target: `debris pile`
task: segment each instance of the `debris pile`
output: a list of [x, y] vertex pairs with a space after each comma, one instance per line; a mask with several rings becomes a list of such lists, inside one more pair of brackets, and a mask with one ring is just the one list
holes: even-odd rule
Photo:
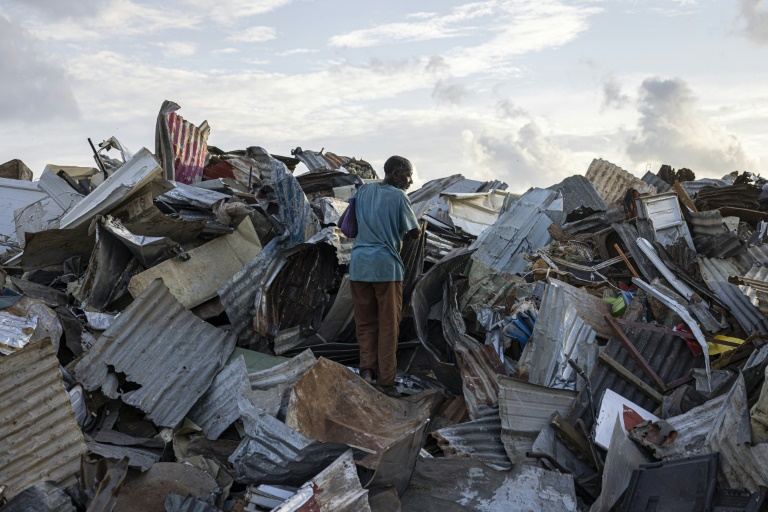
[[398, 350], [397, 398], [386, 396], [361, 378], [348, 273], [352, 243], [336, 225], [357, 188], [381, 177], [365, 160], [297, 148], [286, 157], [256, 147], [229, 151], [206, 145], [211, 128], [184, 120], [176, 103], [164, 102], [157, 118], [155, 151], [132, 152], [114, 138], [93, 146], [95, 167], [47, 165], [38, 182], [18, 159], [0, 166], [0, 192], [6, 205], [0, 221], [0, 511], [313, 511], [703, 510], [761, 510], [768, 485], [768, 182], [748, 172], [697, 180], [692, 170], [665, 167], [640, 179], [608, 161], [595, 159], [585, 173], [516, 196], [500, 181], [482, 182], [455, 175], [432, 181], [408, 195], [421, 226], [420, 238], [405, 241], [401, 255], [405, 266], [403, 313]]

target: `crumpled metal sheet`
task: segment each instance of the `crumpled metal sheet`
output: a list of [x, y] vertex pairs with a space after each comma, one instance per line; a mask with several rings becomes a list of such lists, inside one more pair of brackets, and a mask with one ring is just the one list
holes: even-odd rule
[[286, 424], [303, 435], [321, 442], [335, 442], [363, 448], [373, 452], [360, 462], [362, 466], [372, 469], [377, 467], [385, 449], [400, 438], [404, 433], [412, 431], [431, 416], [431, 410], [438, 398], [437, 392], [425, 392], [416, 400], [410, 401], [393, 399], [379, 392], [346, 367], [321, 357], [316, 364], [296, 383], [290, 398]]
[[304, 484], [295, 494], [281, 505], [273, 510], [273, 512], [371, 512], [368, 500], [368, 492], [361, 487], [351, 450], [349, 450], [310, 481]]
[[349, 265], [351, 260], [351, 251], [355, 240], [345, 237], [341, 230], [336, 227], [330, 226], [324, 228], [310, 239], [306, 242], [312, 244], [325, 243], [335, 248], [337, 259], [339, 265]]
[[235, 470], [238, 483], [263, 483], [279, 485], [300, 485], [349, 449], [345, 444], [313, 441], [277, 419], [259, 410], [244, 398], [239, 398], [238, 403], [246, 435], [229, 459]]
[[388, 446], [383, 453], [379, 465], [369, 481], [364, 486], [368, 489], [389, 489], [394, 488], [399, 496], [404, 495], [410, 482], [422, 447], [425, 439], [427, 428], [430, 423], [427, 419], [420, 426], [409, 432], [404, 433], [400, 438]]
[[609, 206], [617, 202], [622, 200], [626, 192], [632, 187], [641, 194], [656, 194], [656, 187], [648, 184], [638, 178], [625, 170], [603, 159], [593, 159], [586, 173], [586, 177], [593, 185], [598, 194], [602, 197]]
[[[117, 398], [144, 411], [157, 426], [175, 427], [207, 389], [234, 349], [235, 339], [233, 334], [219, 329], [198, 318], [179, 303], [160, 280], [156, 280], [122, 312], [75, 367], [75, 373], [87, 390], [100, 388], [108, 397]], [[119, 383], [119, 375], [124, 375], [127, 384]]]
[[182, 107], [171, 101], [165, 100], [161, 106], [156, 123], [155, 146], [156, 153], [163, 167], [166, 179], [188, 184], [201, 181], [207, 153], [207, 140], [210, 133], [210, 128], [206, 120], [198, 127], [185, 120], [175, 112]]
[[0, 354], [7, 355], [23, 348], [29, 343], [33, 336], [39, 319], [34, 315], [24, 316], [17, 316], [4, 310], [0, 312]]
[[444, 193], [440, 196], [447, 202], [447, 213], [456, 228], [462, 232], [475, 237], [479, 236], [483, 231], [495, 223], [501, 212], [506, 210], [510, 202], [516, 198], [507, 192], [496, 190], [480, 193]]
[[[25, 295], [20, 298], [12, 305], [6, 308], [0, 312], [20, 318], [36, 318], [36, 325], [33, 326], [32, 336], [27, 340], [27, 344], [31, 344], [48, 339], [52, 344], [56, 352], [58, 353], [59, 343], [63, 333], [63, 327], [59, 318], [55, 311], [48, 307], [41, 301]], [[17, 335], [24, 337], [30, 326], [26, 326], [20, 331], [16, 331]], [[18, 321], [13, 318], [5, 316], [5, 318], [11, 320], [11, 324], [15, 324], [19, 328]], [[0, 349], [0, 353], [5, 353], [12, 348], [9, 347]], [[14, 330], [12, 327], [8, 329], [12, 334]], [[1, 348], [5, 344], [0, 341]], [[3, 338], [3, 334], [0, 334], [0, 340]]]
[[111, 175], [91, 193], [85, 197], [63, 216], [59, 224], [62, 229], [78, 227], [88, 222], [97, 215], [107, 213], [138, 192], [142, 187], [161, 175], [162, 170], [158, 163], [152, 155], [146, 148], [142, 148], [129, 160]]
[[499, 512], [522, 511], [546, 511], [573, 512], [578, 511], [573, 476], [518, 463], [509, 471], [496, 471], [471, 458], [432, 458], [419, 461], [409, 490], [402, 498], [402, 512]]
[[220, 510], [212, 505], [200, 499], [190, 495], [183, 497], [174, 493], [170, 493], [166, 496], [165, 505], [165, 512], [217, 512]]
[[470, 416], [473, 420], [478, 419], [482, 416], [482, 409], [486, 407], [492, 407], [497, 405], [499, 392], [498, 377], [506, 373], [505, 368], [498, 355], [495, 348], [491, 345], [478, 345], [472, 348], [457, 348], [455, 352], [457, 365], [461, 373], [463, 393]]
[[149, 268], [173, 256], [174, 251], [179, 249], [179, 244], [167, 237], [153, 237], [137, 235], [128, 230], [120, 221], [107, 215], [102, 224], [103, 227], [122, 242], [139, 262], [145, 267]]
[[542, 429], [548, 425], [553, 414], [558, 411], [562, 416], [570, 411], [576, 399], [576, 392], [539, 386], [508, 377], [499, 376], [499, 414], [501, 422], [501, 440], [509, 458], [513, 463], [526, 460], [526, 452], [531, 451], [533, 445]]
[[129, 467], [135, 468], [141, 471], [146, 471], [154, 464], [159, 461], [162, 454], [162, 450], [154, 451], [140, 447], [119, 445], [99, 442], [87, 438], [86, 443], [89, 453], [95, 454], [108, 459], [118, 459], [127, 458]]
[[200, 427], [203, 433], [208, 439], [215, 440], [233, 423], [241, 416], [238, 406], [238, 397], [247, 396], [250, 389], [247, 370], [244, 357], [240, 356], [226, 366], [216, 376], [210, 386], [188, 413], [187, 417]]
[[185, 184], [181, 182], [176, 182], [174, 188], [157, 197], [155, 200], [178, 207], [189, 207], [204, 210], [212, 210], [217, 203], [230, 199], [230, 195], [212, 190]]
[[132, 257], [131, 251], [104, 227], [102, 222], [98, 222], [96, 226], [96, 243], [85, 273], [80, 290], [75, 296], [87, 306], [101, 311], [127, 291], [124, 275], [129, 267]]
[[318, 225], [312, 213], [311, 207], [294, 176], [286, 171], [284, 165], [278, 161], [273, 159], [272, 183], [279, 208], [279, 220], [285, 231], [282, 235], [270, 241], [257, 256], [247, 264], [225, 284], [218, 291], [220, 298], [240, 340], [252, 342], [255, 337], [252, 322], [253, 317], [257, 283], [263, 278], [269, 262], [277, 255], [280, 250], [292, 247], [310, 238], [318, 231]]
[[577, 378], [576, 372], [567, 362], [572, 359], [589, 374], [596, 365], [600, 349], [597, 344], [595, 331], [578, 315], [578, 310], [571, 305], [562, 287], [553, 282], [547, 286], [531, 338], [526, 345], [518, 365], [518, 372], [523, 379], [535, 384], [563, 389], [579, 390], [583, 384]]
[[331, 224], [338, 225], [338, 222], [341, 216], [347, 208], [349, 204], [348, 202], [338, 199], [330, 197], [318, 197], [312, 201], [312, 207], [317, 217], [323, 225], [327, 225]]
[[768, 320], [741, 290], [737, 285], [728, 282], [729, 277], [741, 275], [738, 268], [729, 260], [699, 257], [697, 258], [702, 276], [708, 287], [724, 302], [729, 306], [730, 312], [736, 319], [744, 330], [749, 334], [756, 332], [763, 334], [768, 333]]
[[727, 396], [715, 419], [710, 425], [710, 430], [705, 443], [706, 451], [710, 453], [720, 452], [719, 480], [724, 487], [737, 488], [746, 488], [753, 492], [759, 491], [761, 486], [768, 486], [768, 443], [752, 445], [752, 434], [744, 375], [740, 374]]
[[50, 481], [63, 488], [76, 482], [75, 476], [80, 469], [80, 459], [87, 451], [82, 432], [77, 424], [69, 398], [64, 387], [58, 359], [52, 345], [45, 341], [0, 358], [0, 481], [5, 488], [4, 497], [12, 498], [28, 487], [41, 482]]
[[73, 504], [70, 497], [61, 489], [49, 482], [44, 482], [31, 486], [15, 496], [2, 507], [3, 512], [76, 512], [77, 510]]
[[73, 229], [53, 229], [40, 232], [25, 234], [25, 249], [21, 257], [21, 266], [26, 271], [52, 266], [61, 265], [69, 258], [78, 257], [86, 259], [92, 254], [96, 238], [88, 233], [87, 225]]
[[520, 197], [492, 226], [484, 231], [469, 248], [476, 250], [471, 259], [499, 273], [514, 274], [522, 272], [529, 264], [525, 259], [524, 255], [544, 246], [552, 240], [547, 228], [554, 223], [561, 224], [565, 221], [565, 214], [562, 210], [562, 197], [559, 192], [542, 189], [531, 189]]
[[648, 170], [642, 177], [642, 181], [656, 188], [656, 191], [659, 193], [667, 192], [672, 188], [670, 184], [660, 178], [655, 174]]
[[292, 389], [295, 384], [306, 372], [310, 370], [317, 360], [311, 350], [307, 349], [285, 362], [264, 370], [248, 374], [247, 376], [251, 389], [258, 391], [265, 391], [274, 390], [279, 398], [280, 408], [287, 408], [288, 403]]
[[501, 436], [502, 428], [502, 421], [499, 414], [499, 408], [486, 408], [478, 415], [478, 419], [438, 430], [429, 434], [436, 439], [439, 446], [447, 458], [458, 457], [474, 457], [491, 467], [498, 470], [506, 470], [512, 468], [512, 463], [507, 455]]
[[598, 212], [606, 211], [608, 207], [603, 199], [597, 192], [592, 184], [586, 177], [579, 175], [574, 175], [565, 179], [560, 183], [547, 188], [551, 190], [561, 190], [563, 197], [563, 209], [566, 214], [569, 221], [574, 221]]
[[642, 274], [649, 283], [656, 278], [661, 277], [660, 273], [646, 255], [640, 249], [637, 245], [638, 231], [635, 226], [627, 222], [618, 222], [611, 224], [611, 228], [619, 235], [627, 250], [633, 259], [632, 263], [636, 270]]

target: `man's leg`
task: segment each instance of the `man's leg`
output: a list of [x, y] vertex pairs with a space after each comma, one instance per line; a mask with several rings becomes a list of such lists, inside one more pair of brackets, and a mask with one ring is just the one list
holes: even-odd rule
[[397, 366], [396, 352], [402, 308], [402, 302], [403, 282], [382, 282], [373, 284], [376, 291], [376, 297], [378, 304], [378, 359], [379, 369], [378, 384], [382, 386], [394, 386]]
[[361, 371], [368, 369], [376, 374], [377, 368], [377, 353], [379, 322], [378, 307], [373, 283], [358, 281], [350, 281], [350, 289], [353, 301], [354, 317], [356, 329], [356, 336], [360, 349], [360, 363], [359, 367]]

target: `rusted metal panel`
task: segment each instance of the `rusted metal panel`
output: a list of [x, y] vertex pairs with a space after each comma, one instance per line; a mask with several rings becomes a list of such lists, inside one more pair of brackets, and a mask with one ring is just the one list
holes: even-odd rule
[[52, 481], [62, 488], [77, 482], [75, 477], [80, 467], [80, 459], [87, 451], [82, 432], [78, 426], [69, 398], [63, 384], [59, 363], [52, 345], [45, 341], [0, 358], [0, 485], [5, 487], [5, 496], [11, 498], [30, 486], [47, 481]]
[[602, 197], [609, 206], [621, 200], [629, 189], [633, 188], [641, 194], [656, 194], [656, 186], [649, 185], [620, 167], [605, 160], [601, 159], [593, 159], [586, 173], [586, 177], [593, 185], [598, 194]]
[[481, 409], [485, 407], [492, 407], [498, 404], [498, 395], [499, 391], [498, 376], [505, 374], [505, 369], [493, 345], [479, 345], [474, 348], [459, 348], [455, 350], [457, 364], [462, 376], [464, 396], [471, 419], [478, 419], [481, 414]]
[[[183, 307], [160, 280], [156, 280], [122, 312], [75, 367], [75, 373], [88, 391], [100, 388], [110, 398], [120, 397], [124, 402], [143, 410], [157, 426], [175, 427], [209, 387], [215, 375], [222, 367], [234, 349], [235, 341], [234, 335], [208, 324]], [[124, 376], [125, 383], [119, 383], [119, 376]]]
[[483, 410], [476, 420], [440, 429], [429, 434], [435, 438], [446, 457], [473, 457], [498, 470], [508, 470], [512, 465], [502, 442], [502, 420], [499, 414], [499, 409], [494, 407]]

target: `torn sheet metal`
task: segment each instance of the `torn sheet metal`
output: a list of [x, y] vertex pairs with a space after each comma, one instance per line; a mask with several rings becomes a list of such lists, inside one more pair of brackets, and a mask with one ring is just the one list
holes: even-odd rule
[[656, 188], [657, 193], [663, 193], [668, 191], [672, 188], [670, 184], [660, 178], [655, 174], [648, 170], [642, 177], [642, 181]]
[[238, 483], [263, 483], [279, 485], [300, 485], [349, 449], [345, 444], [316, 442], [308, 438], [277, 419], [257, 409], [244, 398], [240, 398], [238, 403], [246, 435], [229, 459], [235, 470]]
[[306, 372], [310, 370], [317, 360], [310, 349], [306, 349], [298, 355], [282, 363], [270, 368], [248, 374], [248, 379], [251, 389], [261, 391], [276, 390], [280, 400], [280, 404], [281, 408], [287, 408], [289, 398], [294, 385]]
[[312, 213], [311, 207], [294, 176], [287, 172], [283, 164], [273, 159], [273, 184], [279, 209], [278, 218], [284, 230], [283, 234], [269, 242], [258, 255], [257, 255], [217, 291], [239, 339], [253, 341], [254, 333], [252, 321], [258, 282], [264, 277], [268, 264], [281, 249], [289, 248], [303, 242], [315, 234], [319, 227]]
[[[358, 188], [363, 185], [363, 181], [359, 176], [342, 171], [319, 171], [300, 175], [296, 177], [297, 181], [306, 195], [313, 199], [318, 196], [336, 197], [338, 199], [346, 201], [353, 196]], [[346, 190], [346, 194], [341, 192]]]
[[558, 184], [547, 188], [551, 190], [560, 190], [563, 196], [563, 209], [566, 214], [568, 221], [575, 221], [581, 219], [598, 212], [608, 211], [608, 207], [603, 199], [597, 192], [592, 184], [586, 177], [579, 175], [575, 175], [567, 178]]
[[540, 431], [548, 425], [551, 417], [557, 411], [563, 416], [571, 409], [576, 399], [576, 392], [539, 386], [508, 377], [500, 376], [499, 381], [500, 390], [499, 395], [499, 414], [501, 421], [501, 439], [509, 458], [513, 463], [522, 461], [526, 459], [526, 452], [530, 451]]
[[14, 212], [16, 238], [23, 249], [25, 244], [26, 234], [38, 232], [58, 228], [60, 219], [64, 215], [65, 211], [49, 197], [47, 197], [31, 204]]
[[709, 431], [705, 444], [708, 453], [720, 452], [719, 481], [723, 487], [738, 488], [746, 488], [753, 492], [759, 491], [761, 486], [768, 486], [768, 443], [752, 445], [752, 433], [744, 375], [742, 372], [726, 397], [715, 419], [710, 425]]
[[[75, 373], [86, 389], [92, 390], [99, 388], [110, 398], [120, 397], [125, 403], [143, 410], [157, 426], [175, 427], [207, 389], [234, 349], [235, 336], [206, 323], [184, 308], [173, 296], [161, 281], [156, 280], [119, 315], [116, 320], [102, 335], [75, 368]], [[120, 382], [120, 376], [124, 376], [125, 382]]]
[[498, 377], [506, 373], [505, 368], [498, 355], [495, 348], [491, 345], [477, 345], [473, 347], [455, 349], [456, 363], [461, 373], [463, 393], [470, 416], [473, 420], [479, 419], [483, 408], [492, 407], [498, 405], [498, 396], [499, 390]]
[[0, 313], [0, 354], [7, 355], [24, 348], [29, 343], [33, 336], [39, 319], [34, 315], [24, 316], [19, 316], [12, 314], [3, 309]]
[[383, 453], [379, 465], [369, 481], [364, 485], [368, 490], [394, 488], [399, 496], [404, 495], [407, 490], [426, 436], [427, 428], [430, 423], [427, 419], [420, 426], [409, 432], [405, 432], [401, 437], [386, 448]]
[[214, 206], [221, 201], [226, 201], [232, 197], [230, 195], [199, 187], [188, 185], [180, 182], [176, 182], [174, 188], [157, 197], [156, 200], [180, 208], [187, 207], [202, 210], [212, 210]]
[[273, 512], [299, 512], [303, 511], [324, 512], [371, 512], [368, 500], [368, 492], [361, 487], [351, 450], [349, 450], [310, 481], [304, 484], [295, 494], [281, 505], [273, 510]]
[[0, 481], [5, 488], [4, 497], [12, 498], [28, 487], [48, 480], [63, 488], [77, 482], [75, 477], [80, 467], [80, 459], [87, 451], [82, 432], [77, 424], [70, 401], [63, 384], [59, 363], [52, 345], [47, 342], [41, 342], [9, 355], [0, 358]]
[[[768, 316], [768, 266], [755, 265], [742, 277], [737, 280], [742, 283], [739, 287], [744, 295], [748, 297], [753, 305], [757, 307], [763, 315]], [[768, 265], [768, 260], [765, 261]]]
[[440, 196], [447, 202], [447, 212], [456, 228], [469, 235], [476, 237], [496, 222], [500, 213], [506, 209], [514, 198], [511, 194], [497, 190], [494, 190], [482, 193], [444, 193]]
[[[306, 242], [310, 244], [325, 243], [334, 247], [339, 265], [349, 265], [351, 260], [351, 251], [354, 244], [354, 239], [345, 237], [340, 228], [333, 226], [329, 226], [324, 228]], [[407, 272], [407, 264], [406, 269]]]
[[26, 271], [53, 266], [61, 266], [68, 258], [79, 257], [87, 261], [93, 251], [95, 240], [94, 236], [88, 234], [87, 227], [72, 229], [55, 229], [34, 233], [26, 233], [25, 251], [21, 256], [21, 266]]
[[346, 327], [353, 321], [354, 315], [354, 311], [350, 287], [348, 273], [343, 278], [332, 304], [330, 308], [323, 319], [319, 329], [319, 334], [325, 339], [332, 342], [337, 340]]
[[102, 226], [120, 241], [143, 266], [149, 268], [171, 257], [176, 253], [181, 251], [179, 244], [166, 237], [151, 237], [140, 235], [136, 235], [129, 230], [118, 220], [110, 216], [106, 216], [102, 222]]
[[596, 502], [590, 507], [590, 512], [609, 512], [618, 501], [630, 483], [633, 471], [648, 461], [638, 448], [628, 437], [618, 417], [614, 423], [610, 444], [611, 448], [606, 457], [602, 478], [601, 494]]
[[145, 147], [135, 154], [133, 158], [124, 164], [92, 192], [75, 205], [60, 221], [60, 228], [74, 228], [86, 223], [98, 215], [107, 213], [135, 194], [143, 187], [162, 174], [162, 170], [153, 156]]
[[126, 292], [127, 278], [125, 274], [129, 273], [130, 264], [133, 256], [129, 249], [115, 236], [104, 227], [104, 219], [100, 218], [96, 226], [96, 243], [79, 291], [74, 294], [76, 298], [91, 308], [101, 311]]
[[622, 200], [629, 189], [633, 188], [641, 194], [656, 194], [656, 187], [646, 183], [625, 170], [603, 159], [593, 159], [586, 173], [586, 177], [592, 184], [597, 192], [605, 201], [609, 206]]
[[576, 309], [580, 318], [595, 331], [596, 335], [601, 338], [607, 339], [612, 336], [612, 331], [605, 321], [605, 315], [611, 314], [611, 307], [609, 303], [589, 293], [583, 288], [577, 287], [553, 278], [549, 278], [549, 283], [562, 289], [568, 303]]
[[334, 170], [338, 168], [338, 166], [333, 166], [323, 156], [322, 151], [319, 152], [310, 150], [304, 150], [300, 147], [295, 148], [297, 149], [291, 150], [291, 154], [297, 159], [304, 163], [310, 172], [316, 173], [325, 170]]
[[465, 180], [464, 176], [457, 174], [442, 178], [432, 180], [428, 182], [420, 188], [408, 194], [408, 196], [417, 219], [420, 219], [440, 201], [440, 193], [446, 191], [453, 185]]
[[250, 388], [244, 356], [240, 356], [226, 366], [216, 376], [210, 386], [188, 413], [187, 417], [200, 427], [204, 435], [211, 440], [215, 440], [231, 425], [241, 416], [238, 406], [238, 397], [246, 397]]
[[639, 236], [636, 240], [636, 244], [670, 284], [688, 301], [691, 301], [696, 293], [696, 291], [692, 289], [684, 282], [677, 278], [669, 268], [663, 263], [652, 244], [647, 240]]
[[512, 463], [507, 455], [501, 436], [502, 428], [502, 421], [500, 417], [498, 408], [487, 408], [478, 415], [478, 419], [438, 430], [429, 434], [436, 439], [439, 446], [447, 458], [460, 457], [471, 457], [476, 458], [491, 467], [498, 470], [507, 470], [512, 467]]
[[340, 364], [321, 358], [296, 384], [290, 398], [286, 424], [300, 433], [317, 441], [343, 443], [364, 448], [373, 452], [360, 462], [362, 466], [374, 469], [378, 466], [383, 450], [397, 440], [406, 432], [412, 431], [431, 416], [431, 409], [437, 394], [426, 392], [419, 401], [396, 400], [380, 393], [353, 372]]
[[0, 253], [5, 251], [12, 246], [19, 243], [16, 237], [16, 233], [15, 212], [47, 197], [46, 193], [38, 188], [35, 183], [14, 179], [0, 178], [0, 201], [3, 206], [2, 211], [0, 211]]
[[43, 172], [38, 183], [38, 187], [47, 193], [50, 197], [63, 211], [67, 211], [82, 200], [84, 196], [75, 190], [64, 180], [49, 169], [47, 167]]
[[338, 199], [330, 197], [318, 197], [312, 201], [312, 207], [317, 217], [323, 225], [337, 225], [341, 216], [347, 208], [349, 204], [348, 202]]
[[522, 379], [534, 384], [563, 389], [578, 390], [583, 384], [578, 381], [575, 370], [567, 362], [572, 359], [589, 375], [596, 364], [599, 351], [594, 330], [581, 319], [576, 308], [571, 305], [563, 289], [555, 283], [550, 283], [547, 287], [531, 338], [526, 344], [518, 365], [518, 372]]
[[261, 280], [256, 282], [256, 291], [254, 299], [255, 311], [253, 318], [253, 330], [263, 336], [276, 336], [280, 331], [299, 325], [307, 324], [315, 329], [319, 328], [323, 311], [330, 300], [329, 291], [338, 287], [342, 278], [342, 271], [337, 262], [336, 251], [328, 244], [314, 244], [306, 243], [281, 251], [268, 265]]
[[552, 240], [547, 228], [554, 223], [563, 224], [566, 215], [562, 210], [562, 198], [559, 192], [541, 189], [531, 189], [523, 195], [488, 229], [484, 231], [469, 248], [476, 250], [472, 257], [473, 262], [480, 262], [497, 273], [516, 274], [522, 272], [529, 264], [524, 257], [526, 253], [531, 253], [544, 246]]
[[763, 334], [768, 334], [768, 320], [740, 289], [738, 285], [729, 283], [729, 276], [737, 276], [741, 273], [731, 260], [698, 257], [697, 259], [702, 276], [708, 287], [724, 302], [729, 306], [731, 315], [733, 315], [746, 333], [751, 334], [757, 332]]
[[260, 252], [261, 244], [249, 218], [245, 218], [232, 234], [224, 235], [188, 252], [189, 259], [172, 258], [132, 277], [127, 290], [136, 298], [156, 279], [162, 279], [173, 295], [188, 309], [195, 307], [216, 296], [218, 288], [229, 280]]
[[[25, 338], [31, 327], [31, 335], [25, 343], [32, 344], [48, 339], [52, 343], [54, 351], [58, 352], [59, 343], [63, 333], [63, 328], [58, 316], [55, 312], [41, 301], [28, 296], [22, 296], [12, 305], [4, 309], [0, 313], [15, 316], [15, 318], [4, 317], [9, 324], [9, 332]], [[0, 341], [0, 354], [7, 350], [14, 351], [21, 347], [1, 347], [6, 344]], [[23, 321], [15, 319], [23, 319], [34, 320], [34, 325], [27, 324], [22, 327], [18, 322]], [[1, 333], [0, 340], [4, 337]], [[13, 281], [21, 281], [14, 278]], [[4, 330], [0, 328], [0, 333]], [[13, 335], [8, 337], [12, 339]]]
[[166, 179], [188, 184], [201, 181], [207, 153], [207, 140], [210, 133], [210, 128], [206, 120], [198, 127], [185, 120], [175, 112], [182, 108], [172, 101], [164, 100], [157, 117], [155, 140], [155, 148], [158, 159], [162, 165]]
[[402, 498], [402, 512], [497, 512], [520, 511], [547, 511], [574, 512], [578, 510], [573, 476], [518, 463], [509, 471], [496, 471], [471, 458], [432, 458], [419, 461], [409, 490]]
[[687, 224], [682, 215], [676, 192], [669, 192], [649, 197], [642, 197], [638, 200], [642, 206], [638, 211], [638, 218], [650, 221], [656, 236], [656, 240], [666, 247], [674, 244], [681, 238], [685, 240], [689, 247], [693, 250], [694, 246]]
[[98, 455], [105, 458], [112, 459], [117, 459], [128, 458], [128, 466], [146, 472], [149, 468], [160, 460], [162, 453], [162, 445], [160, 450], [152, 450], [135, 446], [129, 446], [118, 444], [113, 444], [98, 442], [92, 439], [87, 439], [86, 443], [89, 453]]

